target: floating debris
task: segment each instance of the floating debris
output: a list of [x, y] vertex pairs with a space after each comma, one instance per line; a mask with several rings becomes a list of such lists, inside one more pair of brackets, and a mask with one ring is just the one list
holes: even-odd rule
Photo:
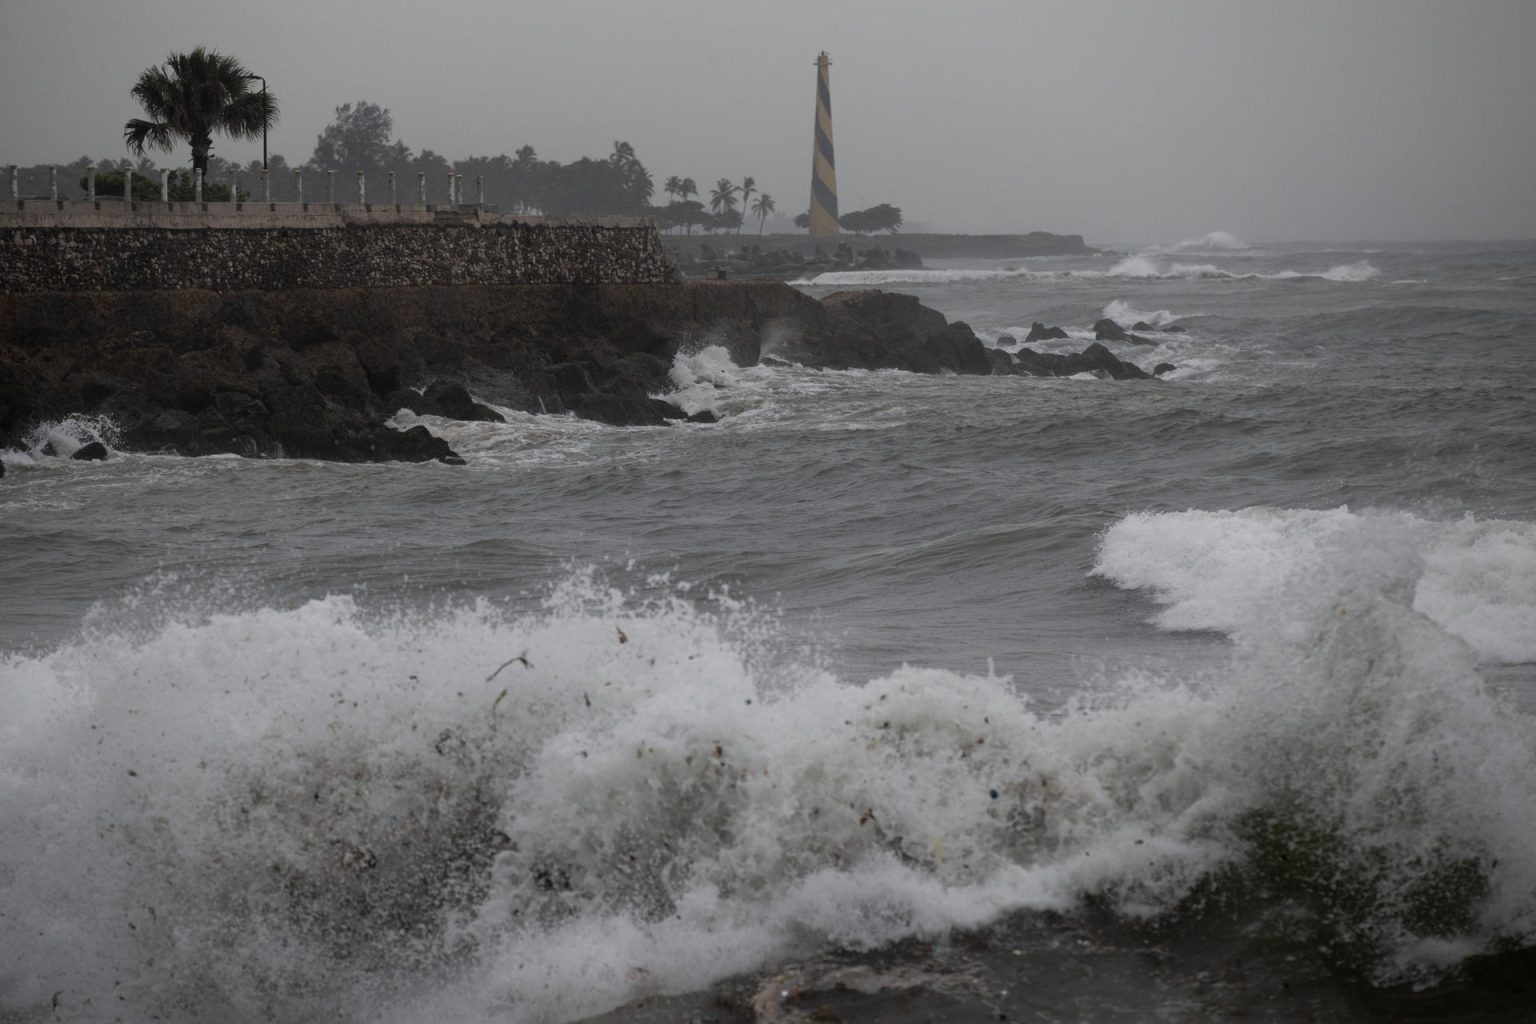
[[486, 679], [486, 682], [491, 682], [503, 670], [514, 663], [519, 663], [523, 664], [525, 668], [532, 669], [533, 667], [527, 656], [526, 650], [521, 654], [509, 659], [496, 668]]

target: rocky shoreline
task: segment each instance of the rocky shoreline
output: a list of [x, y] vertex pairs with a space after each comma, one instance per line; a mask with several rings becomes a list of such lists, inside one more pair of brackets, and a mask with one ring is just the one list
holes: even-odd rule
[[[500, 420], [486, 403], [531, 413], [570, 414], [618, 426], [659, 425], [689, 417], [664, 398], [677, 352], [723, 344], [741, 366], [771, 356], [822, 368], [902, 369], [910, 372], [1066, 376], [1085, 372], [1121, 380], [1152, 376], [1097, 341], [1079, 354], [1051, 354], [1024, 347], [1012, 353], [985, 344], [968, 326], [921, 305], [915, 297], [880, 291], [839, 292], [818, 300], [774, 281], [696, 281], [679, 284], [473, 285], [250, 291], [43, 292], [0, 295], [0, 448], [17, 448], [37, 424], [81, 415], [111, 418], [121, 450], [355, 461], [461, 462], [446, 442], [419, 426], [401, 432], [386, 424], [399, 409], [459, 419]], [[1098, 334], [1112, 343], [1145, 341], [1122, 331]]]

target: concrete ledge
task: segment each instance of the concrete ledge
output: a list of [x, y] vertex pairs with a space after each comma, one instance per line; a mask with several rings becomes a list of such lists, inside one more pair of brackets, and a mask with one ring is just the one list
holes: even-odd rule
[[101, 198], [94, 200], [15, 200], [0, 206], [0, 228], [163, 229], [199, 230], [216, 229], [329, 229], [358, 226], [451, 225], [479, 228], [508, 225], [654, 228], [652, 218], [614, 216], [573, 218], [512, 215], [488, 212], [474, 205], [344, 204], [279, 202], [267, 203], [178, 203], [144, 202], [124, 203], [121, 199]]

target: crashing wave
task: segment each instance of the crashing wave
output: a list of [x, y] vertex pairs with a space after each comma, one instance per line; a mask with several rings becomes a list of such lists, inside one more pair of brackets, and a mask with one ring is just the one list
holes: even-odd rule
[[1199, 237], [1186, 239], [1173, 246], [1172, 251], [1233, 251], [1249, 249], [1248, 245], [1233, 234], [1223, 231], [1213, 231]]
[[[1099, 571], [1176, 595], [1186, 628], [1232, 627], [1239, 647], [1223, 679], [1133, 676], [1057, 713], [1036, 712], [1009, 678], [906, 667], [871, 681], [844, 680], [781, 654], [774, 621], [727, 603], [711, 614], [677, 598], [633, 600], [579, 574], [530, 615], [483, 602], [420, 616], [366, 616], [346, 597], [221, 614], [168, 615], [158, 626], [114, 629], [104, 613], [93, 631], [50, 652], [1, 659], [1, 870], [8, 881], [7, 930], [30, 938], [11, 953], [4, 1008], [46, 1007], [62, 991], [61, 1019], [91, 1019], [91, 1005], [174, 1019], [578, 1019], [650, 993], [687, 990], [821, 946], [857, 949], [982, 925], [1019, 910], [1071, 913], [1086, 901], [1137, 918], [1174, 913], [1199, 892], [1243, 878], [1314, 904], [1319, 929], [1380, 982], [1430, 980], [1467, 956], [1536, 939], [1536, 765], [1531, 724], [1488, 694], [1465, 647], [1436, 620], [1477, 639], [1500, 595], [1530, 584], [1505, 556], [1532, 550], [1529, 536], [1505, 523], [1447, 527], [1338, 513], [1132, 516], [1107, 534]], [[1312, 537], [1316, 559], [1297, 558], [1287, 538]]]

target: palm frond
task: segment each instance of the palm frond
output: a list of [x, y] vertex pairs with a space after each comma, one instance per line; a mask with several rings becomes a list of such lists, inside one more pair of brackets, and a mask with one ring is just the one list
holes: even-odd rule
[[251, 90], [251, 80], [244, 66], [237, 59], [202, 46], [187, 52], [169, 54], [163, 66], [150, 67], [142, 73], [130, 91], [151, 120], [134, 119], [125, 124], [124, 136], [127, 147], [141, 155], [145, 145], [170, 150], [178, 138], [189, 143], [194, 149], [194, 163], [205, 159], [213, 132], [221, 131], [235, 138], [253, 138], [277, 121], [278, 109], [275, 98]]
[[217, 120], [218, 127], [233, 138], [257, 138], [261, 136], [264, 126], [269, 129], [276, 123], [278, 110], [276, 102], [270, 95], [264, 98], [260, 92], [240, 96], [224, 105]]
[[125, 124], [124, 139], [126, 147], [137, 156], [143, 156], [147, 147], [169, 151], [173, 148], [176, 135], [171, 125], [161, 122], [153, 122], [140, 119], [132, 119]]

